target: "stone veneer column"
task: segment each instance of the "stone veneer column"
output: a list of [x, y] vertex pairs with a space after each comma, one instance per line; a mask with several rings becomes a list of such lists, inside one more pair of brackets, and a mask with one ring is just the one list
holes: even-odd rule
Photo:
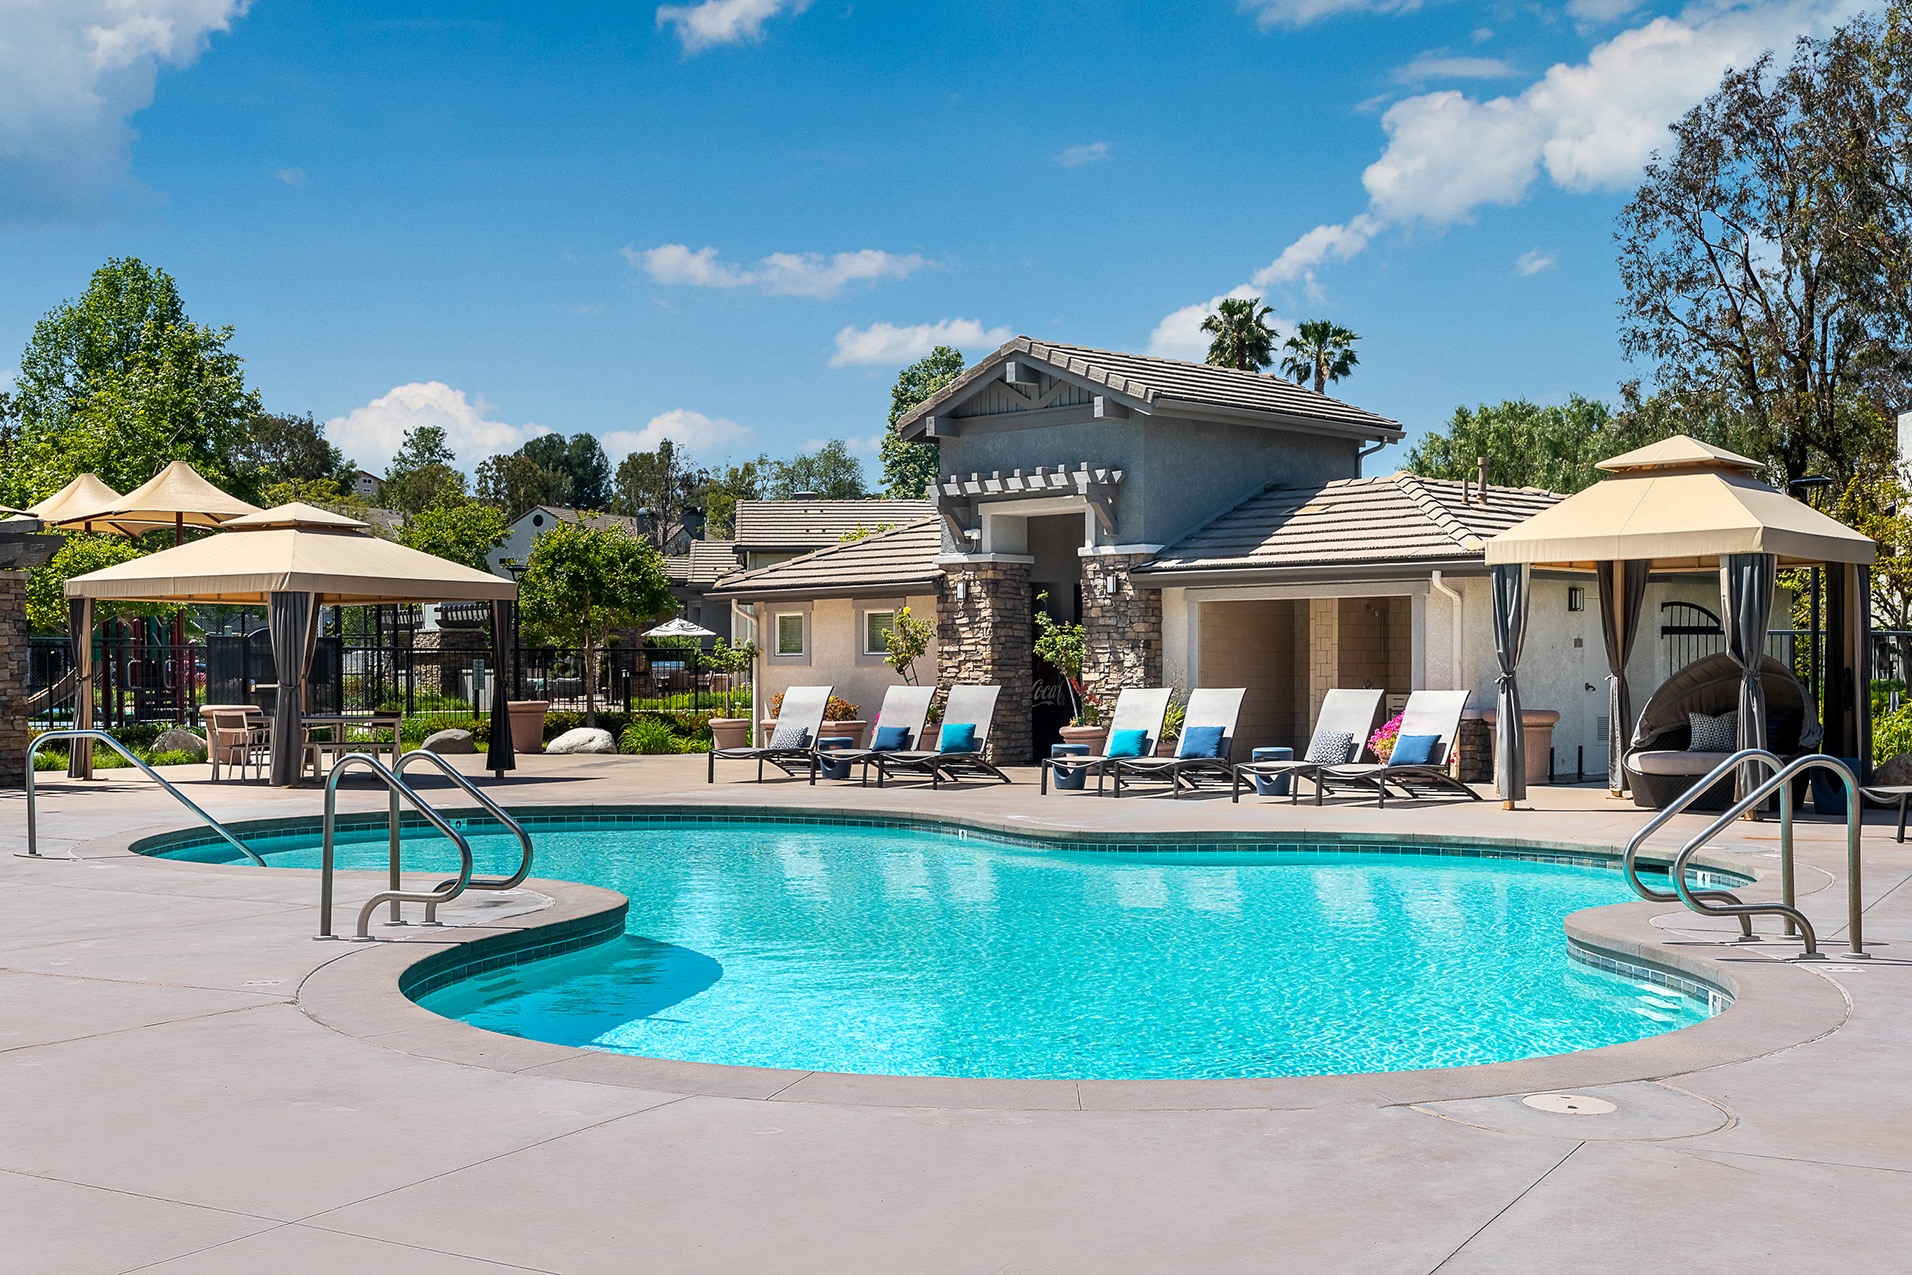
[[[998, 559], [969, 562], [946, 561], [938, 598], [938, 685], [944, 688], [957, 683], [1001, 686], [996, 715], [990, 728], [985, 756], [995, 764], [1028, 762], [1032, 748], [1033, 639], [1031, 563]], [[965, 596], [957, 597], [959, 584]]]
[[0, 788], [15, 788], [24, 786], [24, 757], [28, 742], [26, 706], [28, 652], [26, 606], [26, 574], [18, 571], [0, 571]]
[[[1137, 588], [1130, 577], [1132, 568], [1152, 558], [1147, 554], [1087, 555], [1081, 558], [1085, 649], [1083, 676], [1084, 689], [1109, 711], [1122, 688], [1160, 686], [1163, 678], [1163, 616], [1160, 590]], [[1115, 580], [1115, 593], [1109, 593], [1106, 581]]]
[[1309, 732], [1314, 730], [1314, 716], [1328, 691], [1340, 686], [1339, 598], [1328, 597], [1308, 599], [1309, 667]]

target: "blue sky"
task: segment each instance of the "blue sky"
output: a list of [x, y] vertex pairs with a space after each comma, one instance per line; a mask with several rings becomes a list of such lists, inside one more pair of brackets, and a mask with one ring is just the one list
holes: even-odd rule
[[1860, 10], [1851, 0], [1758, 0], [1673, 6], [1590, 0], [1554, 5], [1366, 0], [809, 0], [691, 0], [686, 4], [319, 3], [308, 0], [0, 0], [0, 377], [13, 365], [34, 321], [111, 255], [135, 254], [176, 274], [195, 319], [235, 326], [234, 344], [270, 409], [316, 413], [348, 452], [377, 470], [408, 424], [446, 424], [467, 466], [542, 429], [598, 432], [613, 457], [671, 435], [713, 461], [847, 437], [872, 457], [896, 370], [941, 336], [977, 356], [1010, 334], [1199, 357], [1198, 318], [1221, 294], [1262, 294], [1284, 322], [1328, 317], [1361, 333], [1361, 365], [1338, 393], [1422, 432], [1464, 402], [1611, 394], [1627, 372], [1616, 346], [1612, 219], [1669, 120], [1716, 84], [1720, 70]]

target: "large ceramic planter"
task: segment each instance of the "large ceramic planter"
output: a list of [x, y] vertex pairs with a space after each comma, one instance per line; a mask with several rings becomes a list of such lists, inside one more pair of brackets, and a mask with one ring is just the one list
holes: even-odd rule
[[514, 752], [520, 754], [542, 753], [543, 749], [543, 732], [550, 701], [542, 700], [509, 701], [507, 707]]
[[719, 750], [745, 747], [749, 744], [750, 728], [750, 720], [746, 718], [711, 718], [710, 723], [714, 747]]
[[[1531, 785], [1550, 783], [1552, 771], [1552, 745], [1554, 729], [1561, 716], [1557, 711], [1545, 709], [1524, 709], [1522, 713], [1523, 740], [1526, 780]], [[1497, 721], [1497, 711], [1488, 709], [1483, 714], [1491, 729]]]
[[1175, 756], [1180, 737], [1170, 736], [1158, 740], [1155, 747], [1154, 756], [1162, 758], [1170, 758]]
[[1088, 746], [1090, 756], [1098, 756], [1102, 754], [1109, 728], [1100, 724], [1093, 726], [1063, 726], [1059, 732], [1062, 742], [1066, 744], [1079, 744]]
[[822, 734], [827, 737], [852, 737], [856, 741], [851, 747], [860, 749], [867, 747], [867, 741], [871, 723], [863, 720], [827, 721], [822, 724]]

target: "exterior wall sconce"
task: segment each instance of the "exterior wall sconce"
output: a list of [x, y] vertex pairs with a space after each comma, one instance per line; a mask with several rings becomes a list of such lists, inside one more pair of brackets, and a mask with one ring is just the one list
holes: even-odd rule
[[959, 579], [955, 584], [955, 597], [959, 602], [966, 601], [968, 594], [968, 581], [965, 579]]
[[1580, 586], [1569, 586], [1568, 593], [1568, 604], [1567, 608], [1569, 612], [1581, 612], [1585, 611], [1584, 598], [1584, 588]]
[[1114, 574], [1103, 576], [1103, 590], [1106, 595], [1112, 597], [1119, 593], [1119, 580]]

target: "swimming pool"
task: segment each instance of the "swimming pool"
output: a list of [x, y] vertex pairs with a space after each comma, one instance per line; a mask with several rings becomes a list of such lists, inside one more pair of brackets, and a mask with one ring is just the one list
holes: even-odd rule
[[[491, 1030], [568, 1045], [697, 1062], [892, 1075], [1088, 1078], [1231, 1078], [1381, 1071], [1494, 1062], [1616, 1044], [1698, 1023], [1715, 1007], [1706, 998], [1597, 968], [1572, 956], [1561, 923], [1572, 911], [1631, 899], [1618, 870], [1579, 863], [1290, 845], [1265, 851], [1158, 847], [1065, 852], [957, 829], [769, 819], [628, 816], [616, 822], [533, 821], [538, 875], [607, 886], [631, 899], [624, 936], [574, 953], [480, 974], [423, 995], [426, 1008]], [[248, 838], [274, 866], [317, 866], [316, 836]], [[363, 829], [340, 845], [343, 867], [382, 867], [384, 833]], [[508, 871], [516, 844], [494, 835], [472, 835], [480, 871]], [[408, 865], [451, 867], [449, 852], [422, 835]], [[218, 858], [203, 846], [183, 857]]]

